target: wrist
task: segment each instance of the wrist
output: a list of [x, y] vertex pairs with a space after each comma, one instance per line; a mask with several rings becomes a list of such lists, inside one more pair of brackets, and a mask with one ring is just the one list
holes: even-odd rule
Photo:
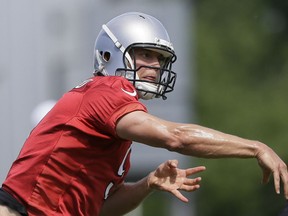
[[262, 154], [263, 155], [267, 150], [268, 146], [258, 141], [256, 141], [254, 145], [255, 151], [254, 149], [254, 154], [256, 158], [260, 158]]
[[149, 174], [146, 178], [146, 182], [147, 190], [151, 191], [152, 192], [155, 188], [155, 183], [153, 182], [156, 182], [152, 179], [154, 179], [154, 172], [153, 172], [149, 173]]

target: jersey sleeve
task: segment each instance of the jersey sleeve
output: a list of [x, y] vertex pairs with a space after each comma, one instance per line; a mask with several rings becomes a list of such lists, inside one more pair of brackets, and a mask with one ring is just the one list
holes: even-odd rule
[[[136, 90], [132, 84], [125, 79], [120, 81], [115, 82], [107, 92], [105, 97], [106, 103], [104, 110], [105, 110], [105, 114], [103, 114], [104, 127], [108, 130], [115, 135], [116, 135], [116, 129], [115, 131], [117, 121], [122, 117], [127, 114], [134, 111], [142, 111], [147, 112], [146, 108], [143, 104], [138, 101], [138, 97], [136, 91]], [[135, 92], [135, 95], [132, 94]], [[103, 105], [105, 104], [104, 102]]]
[[116, 130], [116, 124], [119, 119], [125, 115], [131, 112], [136, 111], [142, 111], [147, 112], [146, 108], [143, 104], [138, 101], [138, 97], [136, 93], [136, 90], [132, 84], [127, 80], [118, 76], [117, 78], [107, 78], [107, 81], [104, 83], [90, 86], [89, 91], [87, 91], [83, 97], [77, 116], [70, 120], [68, 124], [75, 126], [86, 133], [96, 136], [105, 136], [105, 134], [108, 136], [113, 136], [117, 137]]

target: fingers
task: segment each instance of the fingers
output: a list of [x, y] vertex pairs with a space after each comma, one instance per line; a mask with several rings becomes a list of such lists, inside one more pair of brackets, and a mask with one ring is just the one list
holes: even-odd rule
[[149, 175], [148, 181], [151, 188], [161, 190], [167, 191], [174, 194], [179, 199], [184, 202], [189, 201], [178, 191], [181, 190], [187, 191], [189, 192], [197, 190], [200, 186], [199, 184], [201, 180], [201, 177], [192, 178], [188, 178], [190, 175], [204, 171], [206, 168], [203, 166], [193, 167], [195, 168], [181, 169], [177, 168], [178, 166], [178, 160], [168, 160], [160, 165], [156, 170]]
[[186, 192], [191, 192], [195, 191], [200, 188], [199, 181], [200, 183], [201, 179], [199, 176], [198, 178], [192, 179], [188, 179], [185, 185], [184, 183], [179, 189], [170, 191], [173, 194], [179, 199], [184, 202], [188, 202], [189, 200], [178, 190], [188, 191]]
[[[195, 167], [186, 169], [186, 172], [187, 176], [197, 173], [201, 172], [207, 169], [206, 168], [205, 166], [197, 166], [199, 167]], [[164, 166], [166, 165], [170, 168], [177, 168], [178, 166], [178, 162], [179, 164], [178, 160], [169, 160], [165, 162], [164, 165]]]
[[273, 173], [274, 181], [275, 192], [278, 194], [280, 194], [280, 184], [282, 178], [284, 194], [284, 195], [287, 200], [288, 200], [288, 177], [287, 170], [288, 169], [284, 168], [277, 171], [276, 171]]
[[179, 189], [182, 190], [189, 192], [195, 191], [196, 190], [200, 188], [201, 177], [198, 177], [194, 179], [186, 179], [182, 185], [181, 185]]
[[285, 163], [283, 166], [279, 166], [279, 172], [272, 173], [274, 174], [275, 189], [276, 193], [280, 194], [280, 182], [281, 180], [279, 179], [282, 179], [284, 191], [285, 198], [288, 200], [288, 175], [287, 166]]
[[263, 172], [263, 176], [262, 181], [263, 184], [267, 184], [269, 181], [271, 175], [271, 171], [265, 168], [262, 168]]
[[280, 195], [281, 181], [283, 182], [284, 194], [285, 197], [288, 201], [288, 176], [287, 167], [284, 163], [284, 165], [280, 164], [277, 168], [272, 171], [266, 168], [262, 168], [263, 172], [263, 176], [262, 183], [266, 184], [267, 183], [268, 183], [272, 172], [273, 172], [273, 176], [275, 192]]
[[273, 174], [274, 180], [274, 184], [275, 190], [277, 194], [280, 194], [280, 178], [278, 170], [277, 172], [276, 170]]
[[199, 166], [197, 167], [186, 169], [186, 175], [189, 176], [197, 173], [202, 172], [206, 170], [206, 167], [204, 166]]
[[[282, 177], [284, 184], [284, 191], [285, 197], [288, 201], [288, 180], [287, 175], [286, 173], [285, 177], [285, 179], [283, 175]], [[287, 171], [286, 172], [287, 174]]]
[[177, 190], [172, 191], [170, 192], [175, 195], [177, 198], [186, 203], [189, 201], [182, 193], [181, 195], [181, 192]]
[[[189, 200], [178, 190], [174, 190], [170, 192], [173, 194], [179, 199], [184, 202], [188, 202]], [[184, 191], [188, 191], [191, 192], [196, 190], [200, 188], [200, 185], [193, 185], [195, 186], [190, 186], [189, 189], [188, 189]]]
[[[193, 179], [191, 179], [187, 178], [183, 183], [185, 184], [183, 185], [192, 185], [192, 186], [196, 185], [200, 183], [202, 179], [201, 177], [197, 177]], [[181, 187], [180, 189], [182, 189]]]
[[277, 194], [280, 194], [280, 188], [281, 182], [283, 183], [284, 193], [286, 199], [288, 199], [288, 175], [287, 166], [279, 156], [271, 149], [267, 146], [263, 144], [263, 148], [257, 157], [258, 161], [259, 164], [262, 169], [263, 173], [263, 177], [262, 182], [264, 183], [268, 183], [271, 175], [273, 172], [274, 184], [275, 190]]

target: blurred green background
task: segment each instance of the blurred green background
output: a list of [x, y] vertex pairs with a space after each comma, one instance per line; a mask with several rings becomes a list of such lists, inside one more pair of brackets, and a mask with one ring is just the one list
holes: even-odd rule
[[[196, 16], [196, 41], [196, 87], [191, 95], [193, 107], [196, 103], [197, 118], [196, 123], [222, 131], [243, 137], [264, 142], [276, 151], [284, 161], [288, 161], [287, 143], [288, 137], [288, 98], [287, 94], [288, 90], [288, 0], [243, 0], [239, 1], [217, 0], [210, 1], [206, 0], [194, 1]], [[195, 159], [191, 165], [203, 165], [207, 166], [207, 171], [201, 175], [203, 177], [201, 189], [196, 192], [196, 200], [190, 204], [196, 206], [198, 216], [277, 216], [285, 202], [282, 189], [281, 195], [277, 195], [274, 190], [273, 177], [267, 186], [262, 184], [262, 173], [255, 159], [244, 160], [240, 159]], [[144, 202], [145, 215], [165, 215], [165, 197], [162, 197], [163, 203], [159, 207], [159, 203], [155, 202], [162, 194], [155, 194]]]
[[[288, 137], [288, 99], [287, 95], [288, 87], [288, 1], [280, 0], [253, 0], [231, 1], [220, 0], [208, 1], [196, 1], [196, 34], [197, 78], [196, 107], [199, 124], [244, 137], [261, 141], [272, 147], [284, 160], [288, 161], [287, 143]], [[273, 178], [268, 185], [261, 184], [262, 174], [255, 160], [226, 159], [222, 160], [206, 160], [197, 159], [197, 163], [206, 165], [208, 169], [203, 175], [203, 186], [198, 194], [197, 204], [199, 216], [232, 216], [268, 216], [277, 215], [284, 202], [283, 191], [281, 196], [274, 193]]]

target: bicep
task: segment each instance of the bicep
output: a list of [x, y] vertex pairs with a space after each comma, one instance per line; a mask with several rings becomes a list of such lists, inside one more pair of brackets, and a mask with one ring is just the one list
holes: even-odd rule
[[135, 111], [130, 113], [129, 113], [124, 116], [118, 120], [116, 128], [117, 133], [119, 137], [130, 140], [150, 145], [156, 147], [160, 147], [169, 148], [170, 144], [176, 140], [172, 133], [173, 129], [176, 125], [176, 123], [168, 122], [170, 121], [165, 121], [142, 111]]

